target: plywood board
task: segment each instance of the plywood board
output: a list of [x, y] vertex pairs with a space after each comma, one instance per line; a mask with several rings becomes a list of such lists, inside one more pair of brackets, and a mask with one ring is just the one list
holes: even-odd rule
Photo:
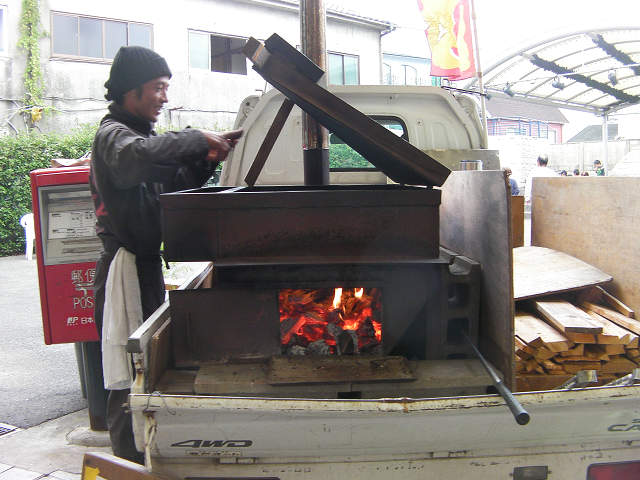
[[613, 276], [613, 281], [604, 288], [634, 311], [640, 310], [640, 241], [640, 178], [624, 177], [557, 177], [553, 178], [536, 178], [532, 196], [532, 244], [562, 251], [578, 258]]
[[520, 247], [524, 246], [524, 196], [517, 195], [519, 196], [511, 196], [511, 229], [512, 247]]
[[588, 286], [604, 284], [612, 280], [610, 275], [574, 257], [557, 250], [533, 246], [514, 248], [513, 254], [514, 274], [514, 297], [516, 301], [525, 299], [532, 298], [584, 288]]
[[440, 209], [440, 242], [442, 246], [479, 262], [482, 269], [482, 286], [479, 343], [481, 352], [503, 373], [505, 384], [511, 388], [514, 384], [514, 328], [513, 324], [514, 310], [512, 273], [511, 222], [511, 197], [504, 171], [454, 171], [442, 187], [442, 201]]
[[325, 357], [315, 356], [294, 357], [288, 356], [275, 356], [270, 359], [267, 380], [270, 385], [283, 385], [329, 383], [395, 381], [408, 381], [415, 380], [405, 357], [377, 357], [355, 356], [329, 356]]

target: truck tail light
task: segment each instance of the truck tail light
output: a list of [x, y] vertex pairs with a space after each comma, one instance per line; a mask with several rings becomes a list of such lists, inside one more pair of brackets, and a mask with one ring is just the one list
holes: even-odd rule
[[640, 460], [638, 461], [593, 464], [588, 467], [587, 474], [587, 480], [635, 480], [640, 478]]

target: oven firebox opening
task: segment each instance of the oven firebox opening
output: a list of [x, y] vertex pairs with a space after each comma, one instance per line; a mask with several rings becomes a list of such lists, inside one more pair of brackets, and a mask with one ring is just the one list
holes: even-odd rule
[[315, 289], [284, 289], [279, 291], [278, 299], [279, 305], [281, 350], [283, 355], [352, 355], [356, 354], [375, 355], [383, 355], [382, 338], [382, 297], [380, 288], [357, 287], [353, 288], [338, 287]]

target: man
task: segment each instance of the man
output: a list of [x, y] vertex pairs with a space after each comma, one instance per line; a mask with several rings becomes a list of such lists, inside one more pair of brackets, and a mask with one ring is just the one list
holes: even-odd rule
[[101, 334], [104, 383], [109, 393], [107, 401], [107, 424], [114, 454], [143, 464], [143, 456], [135, 449], [130, 414], [124, 409], [133, 377], [131, 361], [125, 350], [126, 339], [133, 330], [163, 303], [165, 294], [160, 255], [161, 227], [160, 193], [201, 186], [213, 173], [218, 162], [223, 161], [242, 133], [241, 130], [219, 134], [193, 129], [156, 135], [152, 128], [166, 102], [171, 73], [165, 59], [150, 49], [133, 46], [120, 48], [115, 57], [106, 83], [109, 112], [102, 120], [93, 142], [90, 183], [97, 218], [96, 231], [103, 244], [103, 251], [97, 263], [94, 288], [96, 325]]
[[529, 174], [526, 181], [525, 188], [525, 203], [530, 204], [531, 200], [533, 178], [538, 177], [554, 177], [559, 175], [547, 166], [548, 162], [548, 157], [545, 155], [540, 155], [537, 159], [537, 166], [532, 169]]
[[596, 159], [594, 162], [594, 169], [596, 176], [605, 176], [605, 171], [603, 166], [600, 160]]
[[512, 178], [512, 172], [511, 168], [507, 167], [504, 167], [503, 170], [505, 173], [509, 182], [511, 193], [512, 196], [516, 196], [520, 195], [520, 190], [518, 184], [516, 180]]

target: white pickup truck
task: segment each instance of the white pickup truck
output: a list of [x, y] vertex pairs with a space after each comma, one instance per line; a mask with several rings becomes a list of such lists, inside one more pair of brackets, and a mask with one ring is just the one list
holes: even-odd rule
[[[413, 479], [498, 479], [533, 480], [554, 479], [627, 480], [640, 478], [640, 386], [611, 386], [514, 393], [531, 417], [528, 425], [517, 425], [500, 396], [484, 393], [491, 381], [477, 360], [436, 360], [419, 367], [426, 390], [434, 393], [415, 397], [400, 384], [394, 385], [392, 396], [387, 388], [383, 397], [351, 398], [302, 397], [288, 387], [277, 394], [227, 395], [222, 386], [217, 394], [199, 394], [194, 386], [197, 371], [176, 369], [171, 360], [170, 308], [168, 301], [129, 338], [128, 350], [134, 355], [137, 374], [130, 398], [138, 449], [146, 451], [146, 467], [151, 473], [178, 479]], [[499, 170], [497, 156], [483, 145], [480, 123], [472, 101], [457, 98], [445, 90], [428, 87], [360, 86], [332, 88], [335, 94], [455, 170], [461, 160], [482, 160], [486, 170]], [[261, 97], [249, 97], [243, 104], [236, 125], [246, 132], [222, 171], [221, 185], [240, 185], [284, 96], [273, 89]], [[302, 184], [302, 168], [300, 111], [295, 107], [258, 180], [258, 184]], [[387, 183], [385, 175], [375, 170], [342, 169], [331, 172], [332, 183]], [[181, 288], [203, 288], [210, 280], [211, 265]], [[265, 385], [261, 372], [255, 373], [252, 381], [257, 393]], [[496, 171], [493, 176], [507, 199], [504, 177]], [[467, 172], [476, 178], [478, 173], [492, 176], [491, 172]], [[493, 286], [483, 285], [483, 296]]]

